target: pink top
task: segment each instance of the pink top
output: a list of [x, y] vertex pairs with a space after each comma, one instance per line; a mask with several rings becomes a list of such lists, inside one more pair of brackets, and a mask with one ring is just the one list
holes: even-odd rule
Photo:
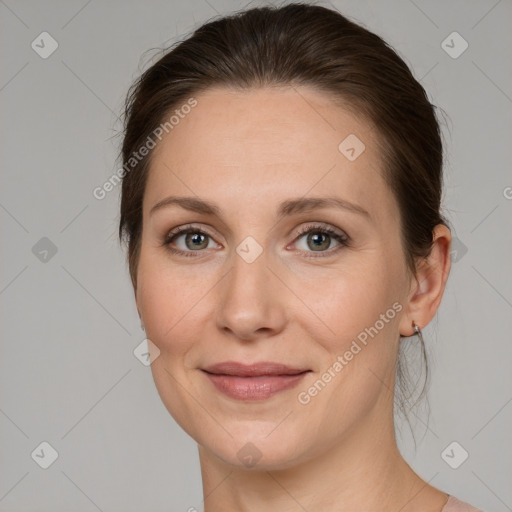
[[446, 503], [441, 512], [482, 512], [482, 511], [465, 502], [461, 501], [455, 497], [450, 494]]

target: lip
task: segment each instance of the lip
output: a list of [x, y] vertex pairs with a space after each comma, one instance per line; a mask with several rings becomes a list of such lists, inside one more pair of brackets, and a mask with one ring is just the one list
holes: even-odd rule
[[226, 361], [209, 366], [202, 369], [205, 371], [212, 374], [219, 374], [231, 376], [246, 377], [274, 376], [285, 375], [295, 375], [310, 370], [306, 368], [292, 367], [279, 363], [271, 362], [261, 362], [247, 365], [245, 364], [233, 361]]
[[264, 400], [280, 392], [294, 387], [311, 370], [302, 368], [294, 367], [272, 362], [264, 362], [248, 365], [231, 361], [211, 365], [201, 369], [217, 390], [232, 398], [245, 401]]

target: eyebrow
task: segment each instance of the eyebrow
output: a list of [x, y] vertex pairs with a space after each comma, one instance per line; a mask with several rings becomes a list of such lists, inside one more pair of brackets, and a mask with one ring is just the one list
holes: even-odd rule
[[[278, 219], [295, 214], [307, 212], [317, 209], [326, 208], [336, 208], [359, 214], [371, 219], [369, 212], [359, 205], [350, 202], [336, 197], [310, 197], [306, 198], [289, 199], [283, 202], [279, 205], [277, 216]], [[197, 213], [222, 217], [220, 208], [215, 204], [209, 201], [190, 196], [170, 196], [155, 204], [150, 211], [150, 215], [163, 208], [175, 205], [187, 210]]]

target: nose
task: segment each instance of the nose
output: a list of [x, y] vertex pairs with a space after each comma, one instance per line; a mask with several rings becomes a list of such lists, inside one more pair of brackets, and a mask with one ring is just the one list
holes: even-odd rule
[[218, 307], [216, 315], [217, 327], [226, 334], [230, 335], [234, 338], [247, 341], [273, 336], [280, 333], [286, 324], [288, 308], [286, 302], [290, 293], [276, 275], [276, 269], [269, 267], [269, 260], [264, 252], [254, 261], [249, 263], [237, 254], [233, 255], [233, 265], [230, 271], [218, 286]]

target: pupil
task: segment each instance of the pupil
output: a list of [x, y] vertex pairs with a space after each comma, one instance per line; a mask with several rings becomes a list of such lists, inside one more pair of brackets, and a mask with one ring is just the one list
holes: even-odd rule
[[188, 234], [187, 237], [187, 242], [192, 241], [193, 248], [196, 249], [202, 247], [200, 246], [205, 244], [204, 243], [205, 235], [203, 235], [199, 233], [196, 233], [192, 234]]
[[[324, 248], [325, 244], [325, 240], [329, 237], [327, 235], [319, 233], [314, 234], [310, 235], [310, 237], [313, 241], [314, 247], [319, 248]], [[329, 245], [328, 242], [327, 245]]]

